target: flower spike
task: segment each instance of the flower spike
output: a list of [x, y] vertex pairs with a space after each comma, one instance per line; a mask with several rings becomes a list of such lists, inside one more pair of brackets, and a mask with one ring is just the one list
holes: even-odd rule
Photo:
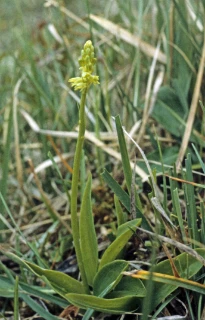
[[74, 90], [81, 90], [81, 91], [88, 88], [92, 84], [99, 84], [99, 76], [93, 75], [92, 74], [94, 70], [94, 67], [96, 63], [96, 59], [94, 55], [94, 48], [91, 41], [89, 39], [85, 44], [83, 49], [81, 52], [81, 56], [78, 61], [79, 61], [80, 68], [81, 72], [81, 77], [78, 77], [72, 78], [68, 81], [71, 82], [71, 86], [74, 87]]

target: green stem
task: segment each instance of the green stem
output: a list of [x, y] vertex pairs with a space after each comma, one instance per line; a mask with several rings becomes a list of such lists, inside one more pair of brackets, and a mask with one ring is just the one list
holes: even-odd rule
[[84, 142], [85, 126], [85, 104], [87, 89], [84, 89], [82, 92], [80, 105], [79, 116], [79, 130], [76, 148], [74, 159], [73, 170], [72, 182], [71, 191], [71, 223], [73, 234], [73, 238], [76, 254], [78, 264], [85, 292], [89, 294], [90, 292], [85, 271], [84, 268], [81, 251], [80, 244], [79, 221], [77, 213], [78, 184], [79, 180], [80, 162]]

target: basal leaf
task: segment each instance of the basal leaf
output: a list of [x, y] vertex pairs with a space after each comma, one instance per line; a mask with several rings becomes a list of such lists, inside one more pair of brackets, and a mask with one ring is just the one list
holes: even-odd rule
[[96, 297], [97, 296], [103, 297], [116, 286], [122, 277], [122, 272], [126, 270], [128, 266], [128, 262], [127, 262], [123, 260], [116, 260], [112, 262], [107, 264], [103, 267], [100, 270], [96, 275], [94, 279], [93, 288], [93, 293]]
[[120, 298], [111, 299], [107, 299], [99, 297], [83, 294], [84, 295], [78, 294], [66, 294], [66, 297], [69, 302], [74, 305], [80, 307], [78, 308], [86, 309], [90, 308], [95, 310], [97, 311], [110, 313], [115, 314], [120, 314], [122, 313], [135, 311], [138, 307], [138, 299], [134, 296], [128, 296]]
[[90, 174], [87, 181], [84, 192], [81, 206], [80, 217], [80, 240], [81, 250], [84, 267], [89, 285], [93, 285], [93, 279], [97, 271], [98, 263], [98, 252], [97, 241], [94, 224], [92, 212], [91, 195], [91, 187], [92, 179]]
[[119, 235], [110, 245], [105, 251], [101, 259], [99, 267], [99, 270], [105, 265], [110, 262], [114, 261], [117, 257], [121, 251], [127, 243], [130, 238], [133, 234], [133, 230], [135, 230], [136, 226], [139, 226], [141, 222], [141, 219], [136, 219], [127, 223], [126, 222], [126, 227], [124, 226], [125, 224], [122, 225], [118, 228], [122, 230], [122, 233], [119, 233]]
[[52, 286], [58, 288], [58, 293], [62, 294], [63, 295], [69, 292], [80, 293], [84, 293], [84, 291], [83, 287], [81, 283], [75, 279], [61, 272], [57, 271], [44, 269], [30, 262], [24, 260], [20, 258], [16, 255], [12, 253], [9, 252], [5, 254], [12, 260], [25, 267], [31, 271], [36, 275], [39, 277], [45, 277]]
[[53, 270], [49, 270], [43, 269], [32, 263], [28, 262], [26, 262], [26, 263], [32, 271], [36, 274], [41, 277], [43, 276], [47, 279], [50, 284], [58, 288], [58, 292], [60, 291], [62, 295], [69, 292], [82, 293], [84, 293], [84, 290], [82, 284], [78, 281], [70, 276], [58, 271]]
[[139, 297], [143, 297], [146, 296], [146, 289], [144, 285], [140, 279], [137, 279], [129, 277], [124, 276], [117, 285], [112, 293], [113, 294], [112, 297], [116, 296], [117, 298], [117, 294], [121, 296], [130, 295], [134, 295]]

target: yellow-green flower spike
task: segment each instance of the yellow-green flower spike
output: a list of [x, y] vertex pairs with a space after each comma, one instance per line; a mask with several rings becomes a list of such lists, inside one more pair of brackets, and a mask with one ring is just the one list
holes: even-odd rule
[[94, 56], [94, 48], [91, 41], [89, 40], [85, 43], [84, 48], [81, 52], [81, 57], [79, 58], [80, 70], [82, 70], [82, 72], [85, 72], [92, 73], [93, 71], [94, 66], [96, 62], [96, 58]]
[[81, 56], [79, 59], [79, 63], [82, 76], [80, 77], [71, 78], [69, 81], [74, 88], [74, 90], [82, 90], [86, 89], [92, 84], [99, 84], [99, 76], [92, 75], [96, 61], [96, 59], [94, 55], [94, 48], [91, 41], [89, 40], [85, 43], [84, 48], [81, 52]]

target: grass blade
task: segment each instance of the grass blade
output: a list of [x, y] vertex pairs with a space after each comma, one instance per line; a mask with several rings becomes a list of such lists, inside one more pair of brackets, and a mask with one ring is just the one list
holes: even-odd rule
[[179, 200], [178, 189], [174, 189], [176, 190], [173, 190], [173, 202], [175, 209], [178, 219], [180, 230], [182, 235], [182, 239], [185, 241], [186, 237], [185, 230], [183, 222], [182, 214]]
[[126, 143], [123, 130], [122, 131], [122, 126], [119, 114], [118, 116], [115, 117], [115, 120], [118, 138], [120, 150], [122, 161], [123, 170], [126, 182], [127, 187], [130, 195], [131, 192], [132, 174], [128, 153]]
[[[10, 159], [10, 148], [12, 133], [12, 113], [10, 109], [6, 109], [8, 114], [6, 115], [7, 119], [4, 120], [7, 121], [8, 121], [8, 125], [6, 128], [6, 132], [3, 133], [6, 135], [6, 140], [5, 142], [3, 155], [2, 164], [1, 169], [2, 167], [2, 177], [0, 187], [0, 191], [1, 193], [3, 198], [5, 199], [7, 191], [8, 176]], [[0, 212], [5, 212], [5, 207], [3, 201], [2, 203], [2, 199], [0, 199]], [[0, 223], [0, 228], [1, 230], [3, 226], [1, 220]]]
[[44, 318], [42, 319], [49, 320], [59, 320], [59, 317], [57, 317], [51, 314], [48, 310], [44, 309], [41, 305], [32, 299], [32, 298], [25, 294], [22, 294], [22, 298], [28, 306], [40, 316]]
[[202, 159], [201, 158], [201, 157], [194, 144], [192, 144], [192, 146], [195, 152], [200, 164], [202, 169], [205, 175], [205, 165]]
[[[190, 236], [193, 240], [198, 241], [199, 241], [199, 233], [197, 225], [197, 216], [196, 207], [194, 190], [194, 186], [193, 186], [189, 184], [185, 184], [186, 203], [187, 211], [187, 217], [189, 228]], [[191, 156], [189, 153], [186, 160], [185, 159], [186, 171], [185, 176], [186, 174], [186, 180], [193, 182], [192, 166], [191, 161]], [[196, 246], [193, 243], [194, 247]]]
[[[112, 177], [106, 169], [103, 170], [102, 176], [105, 181], [116, 195], [121, 202], [128, 211], [130, 213], [131, 210], [130, 205], [130, 200], [129, 196], [120, 186], [117, 182], [117, 181], [112, 178]], [[142, 226], [147, 230], [151, 230], [151, 229], [145, 217], [141, 211], [136, 207], [136, 211], [137, 217], [142, 219]]]
[[103, 170], [102, 176], [104, 180], [115, 194], [124, 206], [128, 211], [129, 213], [130, 211], [130, 200], [129, 196], [121, 187], [117, 182], [117, 181], [113, 179], [113, 178], [110, 174], [106, 169]]
[[122, 224], [126, 222], [127, 220], [127, 214], [124, 212], [123, 211], [119, 200], [117, 196], [114, 193], [115, 212], [116, 212], [117, 219], [117, 223], [118, 227]]

